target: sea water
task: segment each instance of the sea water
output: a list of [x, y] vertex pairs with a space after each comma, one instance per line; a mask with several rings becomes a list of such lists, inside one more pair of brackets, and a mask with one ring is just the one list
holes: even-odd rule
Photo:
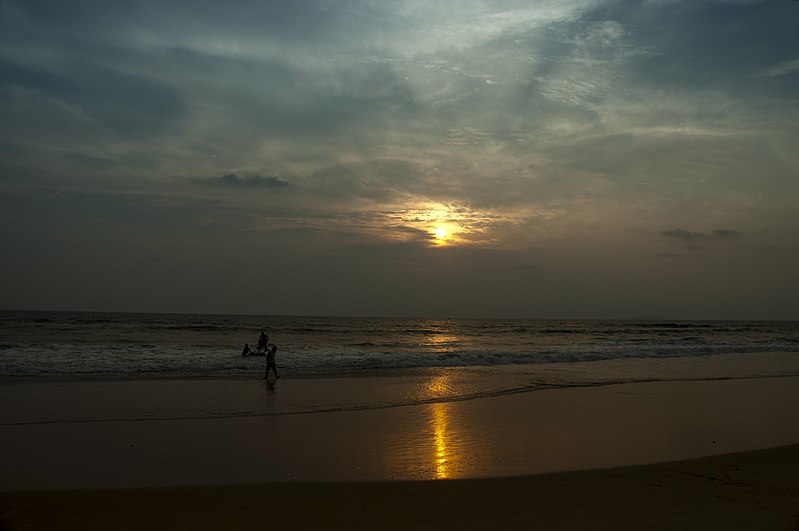
[[639, 373], [648, 364], [654, 374], [668, 359], [700, 359], [715, 355], [750, 354], [752, 372], [776, 376], [794, 374], [796, 367], [781, 356], [776, 364], [772, 353], [799, 352], [799, 321], [667, 321], [372, 318], [280, 316], [0, 311], [0, 376], [119, 377], [149, 377], [248, 376], [262, 369], [263, 358], [240, 355], [245, 342], [254, 348], [261, 330], [278, 346], [278, 365], [284, 374], [296, 377], [378, 370], [460, 367], [557, 366], [565, 368], [572, 364], [595, 364], [598, 370], [603, 362], [638, 360]]

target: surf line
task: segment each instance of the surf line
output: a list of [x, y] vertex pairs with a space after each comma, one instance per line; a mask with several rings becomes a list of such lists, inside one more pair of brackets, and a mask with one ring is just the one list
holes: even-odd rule
[[353, 411], [360, 411], [390, 409], [402, 407], [409, 407], [441, 403], [459, 402], [525, 393], [548, 389], [544, 387], [522, 387], [511, 389], [478, 393], [456, 397], [433, 398], [393, 404], [372, 404], [278, 412], [235, 412], [231, 413], [188, 416], [145, 417], [111, 418], [65, 419], [0, 422], [0, 427], [8, 427], [42, 425], [139, 422], [180, 421], [239, 418], [275, 417], [286, 416], [320, 414], [341, 413]]

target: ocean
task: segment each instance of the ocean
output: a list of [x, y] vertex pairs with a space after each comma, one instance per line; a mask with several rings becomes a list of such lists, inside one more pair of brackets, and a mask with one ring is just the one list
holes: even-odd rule
[[435, 319], [66, 312], [0, 311], [0, 376], [151, 378], [246, 377], [262, 373], [265, 358], [240, 355], [245, 342], [254, 347], [262, 329], [278, 347], [277, 363], [284, 377], [311, 377], [358, 373], [366, 371], [399, 371], [456, 368], [508, 372], [519, 371], [538, 374], [540, 385], [569, 385], [562, 375], [568, 372], [577, 384], [666, 379], [782, 376], [799, 374], [799, 321], [728, 321], [542, 320], [504, 319]]

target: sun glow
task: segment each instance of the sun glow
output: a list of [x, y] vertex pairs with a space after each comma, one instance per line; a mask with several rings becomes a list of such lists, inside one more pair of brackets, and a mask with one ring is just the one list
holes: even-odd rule
[[440, 246], [465, 243], [462, 236], [468, 232], [464, 226], [458, 223], [449, 220], [443, 221], [440, 217], [428, 226], [427, 231], [431, 236], [431, 241], [435, 246]]
[[385, 228], [395, 229], [395, 239], [416, 239], [420, 233], [427, 235], [426, 241], [429, 246], [436, 247], [461, 246], [483, 244], [493, 241], [489, 235], [497, 225], [518, 223], [518, 219], [487, 210], [477, 209], [464, 205], [440, 203], [436, 202], [408, 201], [408, 207], [385, 213]]
[[443, 244], [449, 239], [450, 235], [449, 231], [443, 228], [433, 228], [433, 233], [435, 240], [437, 244]]

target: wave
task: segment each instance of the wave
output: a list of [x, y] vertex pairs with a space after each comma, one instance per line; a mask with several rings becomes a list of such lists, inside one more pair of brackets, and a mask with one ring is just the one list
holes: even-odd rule
[[[399, 352], [392, 350], [380, 351], [369, 345], [340, 348], [315, 348], [302, 350], [280, 348], [278, 358], [278, 367], [296, 375], [322, 374], [372, 370], [449, 368], [555, 365], [632, 360], [662, 360], [674, 358], [699, 358], [720, 354], [790, 352], [795, 350], [795, 343], [756, 345], [720, 345], [708, 344], [700, 340], [669, 345], [638, 343], [600, 348], [595, 345], [580, 346], [571, 345], [521, 350], [476, 349], [468, 350], [452, 348], [433, 352], [417, 350]], [[20, 348], [17, 344], [1, 350], [0, 376], [84, 376], [88, 375], [123, 376], [244, 376], [263, 369], [261, 359], [242, 357], [239, 350], [192, 347], [181, 347], [145, 344], [133, 345], [117, 344], [92, 347], [81, 345], [65, 346], [37, 344]]]
[[720, 353], [796, 351], [799, 340], [799, 322], [671, 321], [416, 319], [343, 318], [266, 316], [206, 316], [202, 315], [0, 312], [4, 326], [0, 330], [0, 375], [78, 374], [237, 375], [252, 371], [252, 363], [242, 365], [241, 346], [257, 331], [267, 329], [273, 342], [279, 345], [278, 363], [301, 374], [370, 369], [493, 366], [515, 364], [568, 363], [637, 358], [696, 357]]

